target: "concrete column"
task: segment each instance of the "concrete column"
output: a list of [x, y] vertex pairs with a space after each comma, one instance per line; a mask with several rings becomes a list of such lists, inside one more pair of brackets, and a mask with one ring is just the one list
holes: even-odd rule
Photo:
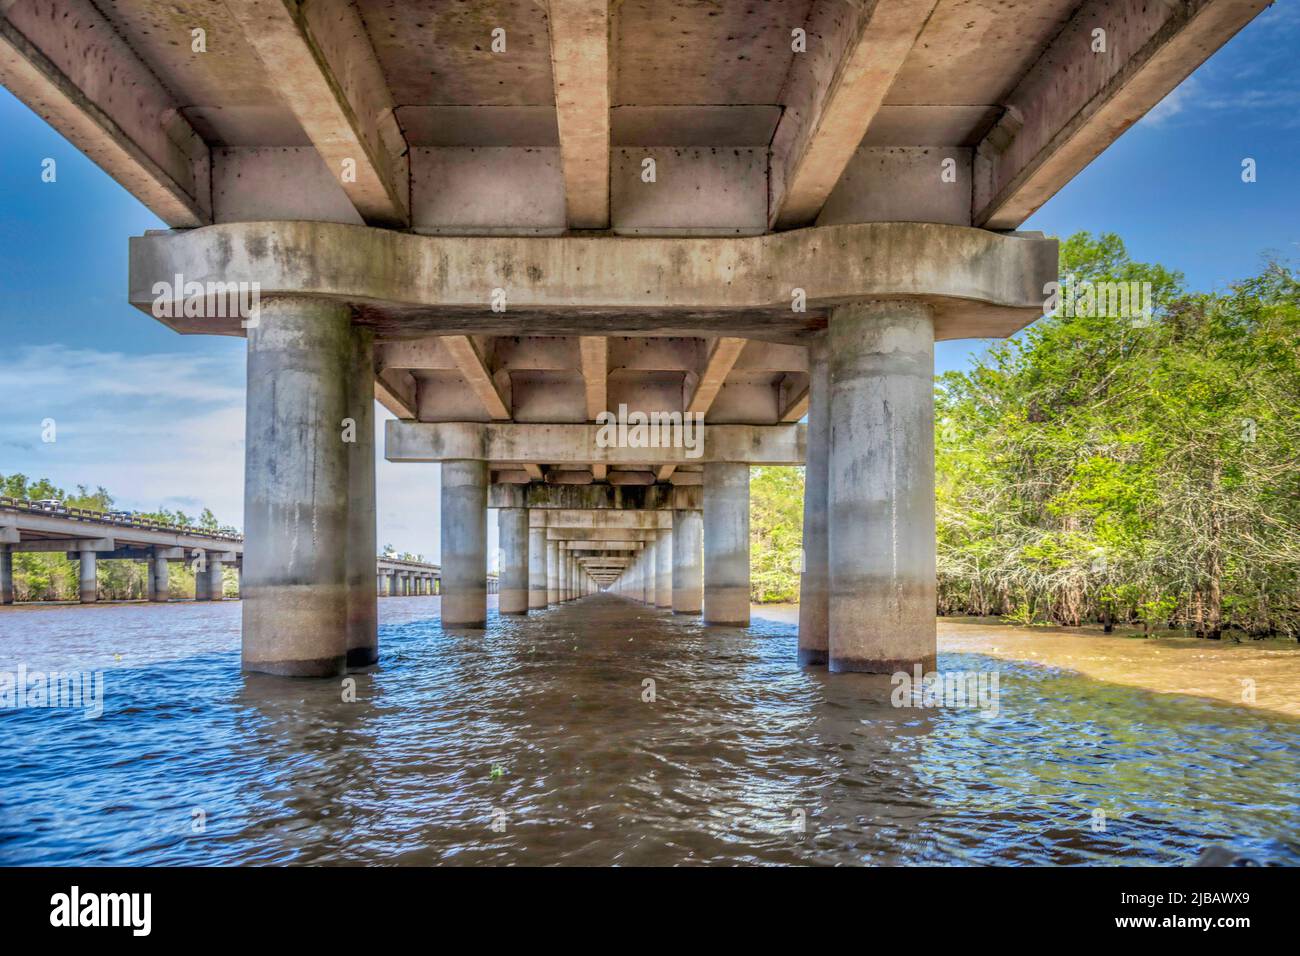
[[499, 541], [501, 558], [499, 602], [499, 611], [503, 614], [526, 614], [529, 604], [529, 567], [528, 556], [529, 534], [527, 508], [503, 508], [498, 510]]
[[547, 582], [548, 604], [552, 605], [560, 603], [559, 589], [560, 571], [559, 563], [560, 559], [559, 541], [547, 540], [546, 544], [547, 564]]
[[834, 309], [829, 323], [830, 425], [828, 478], [829, 670], [890, 673], [910, 669], [916, 664], [932, 670], [936, 656], [936, 615], [933, 408], [933, 321], [928, 306], [911, 302], [862, 302]]
[[0, 545], [0, 605], [12, 605], [14, 601], [13, 572], [12, 555], [7, 545]]
[[749, 569], [749, 466], [743, 463], [705, 463], [704, 470], [704, 586], [703, 616], [706, 623], [748, 626], [750, 618]]
[[702, 512], [695, 510], [673, 510], [672, 555], [672, 608], [675, 613], [698, 614], [702, 608], [703, 591], [702, 568], [702, 545], [703, 523]]
[[651, 607], [655, 605], [657, 597], [657, 533], [655, 537], [647, 540], [643, 549], [640, 553], [642, 558], [645, 575], [643, 583], [643, 601]]
[[322, 677], [340, 675], [346, 667], [348, 636], [347, 561], [349, 473], [349, 446], [341, 439], [348, 408], [352, 339], [349, 306], [318, 299], [271, 297], [262, 301], [259, 321], [248, 330], [243, 609], [243, 669], [281, 675]]
[[377, 572], [376, 577], [376, 590], [377, 596], [384, 596], [386, 592], [386, 586], [385, 575], [381, 572]]
[[822, 666], [827, 664], [829, 641], [829, 558], [827, 538], [828, 480], [830, 420], [829, 415], [829, 365], [825, 341], [810, 347], [810, 386], [803, 519], [802, 563], [800, 582], [798, 660], [799, 666]]
[[379, 657], [377, 595], [374, 583], [374, 564], [377, 551], [374, 398], [374, 333], [368, 329], [353, 327], [350, 331], [347, 377], [347, 417], [354, 423], [349, 436], [355, 440], [346, 444], [348, 488], [346, 575], [347, 601], [347, 667], [363, 667], [376, 663]]
[[570, 553], [567, 549], [560, 551], [561, 557], [560, 592], [560, 601], [565, 604], [571, 599], [570, 586], [570, 575], [571, 571], [570, 558]]
[[487, 601], [486, 555], [487, 545], [486, 511], [487, 491], [487, 462], [480, 460], [451, 460], [442, 463], [442, 497], [441, 544], [444, 593], [441, 608], [442, 626], [479, 628], [485, 626]]
[[546, 530], [541, 527], [529, 527], [528, 532], [528, 610], [544, 609], [548, 604], [547, 589], [547, 567]]
[[223, 564], [221, 560], [209, 555], [207, 559], [205, 569], [196, 576], [196, 589], [204, 594], [204, 600], [219, 601], [224, 600]]
[[97, 568], [96, 552], [89, 550], [82, 550], [79, 555], [79, 597], [80, 603], [95, 603], [98, 599]]
[[672, 532], [668, 530], [659, 530], [655, 547], [656, 571], [656, 590], [655, 603], [657, 607], [666, 608], [671, 608], [673, 591], [672, 584]]
[[150, 601], [160, 603], [169, 602], [169, 564], [168, 559], [156, 555], [151, 559], [150, 590]]

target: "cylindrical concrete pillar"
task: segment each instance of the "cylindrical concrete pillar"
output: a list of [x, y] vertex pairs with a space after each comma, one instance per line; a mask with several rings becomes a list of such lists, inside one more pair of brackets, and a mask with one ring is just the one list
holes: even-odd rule
[[705, 463], [704, 470], [704, 584], [703, 617], [706, 623], [748, 626], [750, 620], [749, 545], [749, 468], [746, 463]]
[[376, 592], [379, 597], [385, 596], [386, 592], [386, 586], [385, 575], [381, 572], [376, 573]]
[[196, 589], [204, 594], [204, 600], [221, 601], [224, 597], [223, 562], [210, 554], [207, 559], [205, 569], [197, 577]]
[[81, 550], [79, 556], [79, 599], [81, 603], [94, 603], [98, 601], [97, 567], [96, 552], [92, 550]]
[[802, 559], [798, 631], [798, 663], [802, 666], [824, 665], [828, 662], [829, 576], [829, 556], [827, 538], [829, 440], [829, 366], [825, 341], [819, 341], [810, 348], [810, 377], [802, 541]]
[[559, 590], [560, 574], [559, 562], [561, 553], [559, 549], [559, 542], [555, 540], [547, 540], [546, 544], [547, 564], [547, 582], [548, 604], [553, 605], [560, 602]]
[[548, 602], [547, 591], [547, 566], [546, 531], [544, 527], [529, 527], [528, 532], [528, 608], [532, 610], [545, 608]]
[[499, 611], [503, 614], [526, 614], [529, 603], [529, 567], [528, 556], [529, 534], [527, 508], [500, 508], [498, 512], [499, 543], [501, 564], [500, 571]]
[[347, 653], [346, 549], [348, 534], [349, 455], [342, 433], [348, 412], [351, 335], [350, 308], [344, 304], [318, 299], [273, 297], [262, 300], [259, 320], [248, 329], [248, 357], [245, 478], [245, 543], [243, 594], [243, 669], [289, 676], [333, 676], [344, 672]]
[[570, 552], [565, 548], [560, 551], [561, 557], [561, 572], [560, 589], [561, 595], [560, 600], [567, 603], [572, 598], [571, 589], [571, 567]]
[[486, 563], [487, 539], [486, 516], [487, 492], [487, 463], [481, 460], [450, 460], [442, 463], [442, 511], [441, 530], [442, 574], [444, 590], [441, 608], [441, 618], [443, 626], [484, 627], [486, 622], [487, 590]]
[[377, 596], [373, 576], [377, 550], [374, 397], [374, 333], [368, 329], [353, 327], [350, 331], [347, 376], [347, 415], [352, 427], [345, 427], [348, 478], [346, 579], [347, 597], [347, 666], [364, 667], [379, 660]]
[[12, 554], [6, 545], [0, 545], [0, 605], [12, 605], [14, 601], [13, 572]]
[[671, 537], [673, 562], [672, 575], [672, 608], [675, 613], [698, 614], [702, 608], [703, 590], [702, 567], [702, 545], [703, 523], [702, 512], [695, 510], [673, 510], [673, 532]]
[[170, 600], [169, 575], [169, 563], [167, 558], [155, 555], [151, 560], [151, 577], [150, 600], [154, 602], [164, 603]]
[[656, 571], [656, 588], [655, 603], [657, 607], [666, 608], [672, 608], [672, 530], [661, 529], [658, 534], [655, 547]]
[[936, 659], [936, 611], [933, 410], [933, 324], [929, 307], [916, 302], [862, 302], [834, 308], [829, 322], [830, 420], [828, 482], [829, 670], [890, 673], [910, 669], [917, 663], [931, 670]]

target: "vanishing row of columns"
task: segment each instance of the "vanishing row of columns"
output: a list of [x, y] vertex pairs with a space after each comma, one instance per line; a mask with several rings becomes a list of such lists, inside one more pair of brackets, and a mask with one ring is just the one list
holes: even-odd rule
[[[244, 668], [281, 674], [328, 676], [377, 660], [373, 414], [373, 334], [352, 324], [348, 306], [327, 300], [263, 298], [260, 321], [249, 329], [243, 642]], [[933, 420], [933, 323], [930, 307], [915, 301], [860, 301], [833, 308], [824, 339], [812, 349], [799, 658], [804, 665], [828, 664], [831, 670], [890, 671], [935, 660]], [[674, 512], [672, 532], [641, 551], [614, 589], [662, 607], [666, 588], [674, 610], [702, 614], [705, 622], [745, 626], [749, 620], [749, 467], [744, 463], [705, 462], [702, 512]], [[486, 623], [487, 461], [449, 460], [442, 463], [441, 535], [442, 621], [446, 626], [481, 627]], [[588, 588], [569, 553], [535, 540], [524, 509], [504, 509], [502, 525], [501, 611], [520, 614], [540, 606], [544, 565], [547, 605], [570, 599]]]

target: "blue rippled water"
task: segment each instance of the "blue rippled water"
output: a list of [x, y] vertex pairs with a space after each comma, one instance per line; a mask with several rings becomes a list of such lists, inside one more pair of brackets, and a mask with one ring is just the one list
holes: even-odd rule
[[719, 628], [603, 595], [520, 619], [493, 617], [486, 631], [443, 632], [433, 598], [381, 601], [381, 666], [356, 677], [353, 703], [341, 681], [298, 681], [239, 674], [237, 604], [80, 608], [12, 612], [0, 618], [0, 667], [106, 667], [105, 713], [95, 720], [70, 710], [0, 710], [0, 864], [654, 864], [755, 863], [872, 864], [1187, 864], [1214, 844], [1260, 863], [1298, 864], [1300, 724], [1280, 716], [1090, 681], [1075, 674], [966, 654], [941, 654], [940, 669], [999, 673], [998, 715], [967, 709], [899, 709], [891, 706], [889, 678], [798, 670], [793, 625], [758, 619], [749, 630]]

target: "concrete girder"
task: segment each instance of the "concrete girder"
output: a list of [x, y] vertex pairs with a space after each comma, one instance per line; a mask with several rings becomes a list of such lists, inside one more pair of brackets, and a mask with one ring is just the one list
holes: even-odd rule
[[[1057, 242], [1034, 235], [1004, 235], [967, 227], [922, 223], [870, 223], [817, 227], [755, 237], [715, 238], [461, 237], [423, 236], [337, 223], [280, 221], [231, 223], [131, 238], [129, 298], [134, 306], [152, 314], [154, 284], [183, 274], [188, 282], [258, 282], [262, 296], [305, 294], [354, 303], [380, 332], [511, 333], [525, 320], [537, 331], [582, 334], [728, 328], [729, 334], [796, 340], [823, 324], [820, 313], [831, 306], [858, 299], [918, 298], [933, 306], [937, 338], [1005, 337], [1042, 315], [1045, 284], [1057, 279]], [[244, 335], [239, 319], [181, 317], [162, 320], [180, 332]], [[506, 292], [507, 311], [494, 313], [490, 304], [495, 287]], [[809, 311], [792, 309], [802, 298]]]
[[[1003, 103], [1005, 113], [976, 149], [972, 224], [990, 229], [1012, 229], [1018, 226], [1269, 4], [1269, 0], [1191, 0], [1179, 3], [1150, 3], [1145, 0], [1088, 0], [1075, 13]], [[1105, 30], [1106, 51], [1093, 51], [1093, 30]]]
[[714, 425], [705, 427], [703, 446], [693, 458], [690, 449], [682, 447], [603, 447], [597, 437], [602, 427], [592, 424], [546, 424], [443, 422], [438, 423], [389, 420], [385, 432], [385, 457], [392, 462], [413, 461], [477, 460], [499, 462], [523, 462], [542, 461], [571, 464], [600, 463], [622, 465], [706, 464], [712, 462], [730, 462], [757, 465], [798, 465], [804, 463], [806, 428], [801, 424], [786, 424], [770, 426]]
[[[630, 533], [645, 532], [671, 528], [671, 512], [665, 508], [649, 509], [603, 510], [556, 509], [550, 510], [537, 509], [530, 511], [530, 524], [534, 527], [544, 527], [548, 529], [548, 537], [563, 537], [565, 533], [594, 535], [600, 533], [623, 531]], [[549, 535], [554, 530], [556, 535]]]
[[490, 419], [498, 421], [511, 419], [509, 398], [500, 391], [476, 343], [467, 335], [451, 335], [443, 337], [443, 347], [453, 360], [469, 387], [479, 399]]
[[113, 538], [96, 538], [94, 539], [37, 539], [21, 541], [11, 544], [9, 550], [15, 553], [25, 552], [40, 553], [93, 551], [98, 552], [110, 552], [116, 550], [117, 546]]
[[488, 508], [524, 507], [530, 509], [530, 522], [545, 523], [547, 515], [557, 511], [635, 512], [669, 509], [699, 510], [702, 506], [702, 489], [698, 487], [676, 487], [660, 484], [649, 486], [611, 486], [606, 484], [581, 486], [534, 484], [528, 486], [506, 485], [489, 485]]
[[[725, 380], [747, 344], [746, 338], [718, 337], [710, 348], [704, 365], [694, 382], [688, 397], [684, 398], [684, 412], [706, 416]], [[675, 468], [675, 464], [665, 464], [658, 469], [656, 477], [661, 481], [668, 480]]]
[[556, 114], [565, 191], [566, 219], [572, 229], [603, 229], [609, 225], [610, 207], [610, 5], [608, 0], [547, 0]]
[[225, 5], [241, 26], [246, 40], [276, 80], [277, 93], [294, 115], [363, 220], [374, 225], [402, 227], [410, 223], [408, 147], [396, 119], [390, 91], [356, 6], [311, 0], [299, 4], [282, 0], [226, 0]]
[[809, 17], [807, 34], [822, 41], [811, 43], [807, 54], [795, 58], [781, 96], [786, 109], [773, 137], [768, 221], [774, 228], [788, 228], [813, 222], [863, 137], [937, 4], [937, 0], [896, 0], [890, 3], [848, 4], [834, 0], [818, 0]]
[[210, 150], [180, 111], [180, 106], [149, 68], [89, 0], [44, 0], [38, 3], [0, 3], [0, 82], [133, 195], [171, 226], [188, 228], [211, 223]]

